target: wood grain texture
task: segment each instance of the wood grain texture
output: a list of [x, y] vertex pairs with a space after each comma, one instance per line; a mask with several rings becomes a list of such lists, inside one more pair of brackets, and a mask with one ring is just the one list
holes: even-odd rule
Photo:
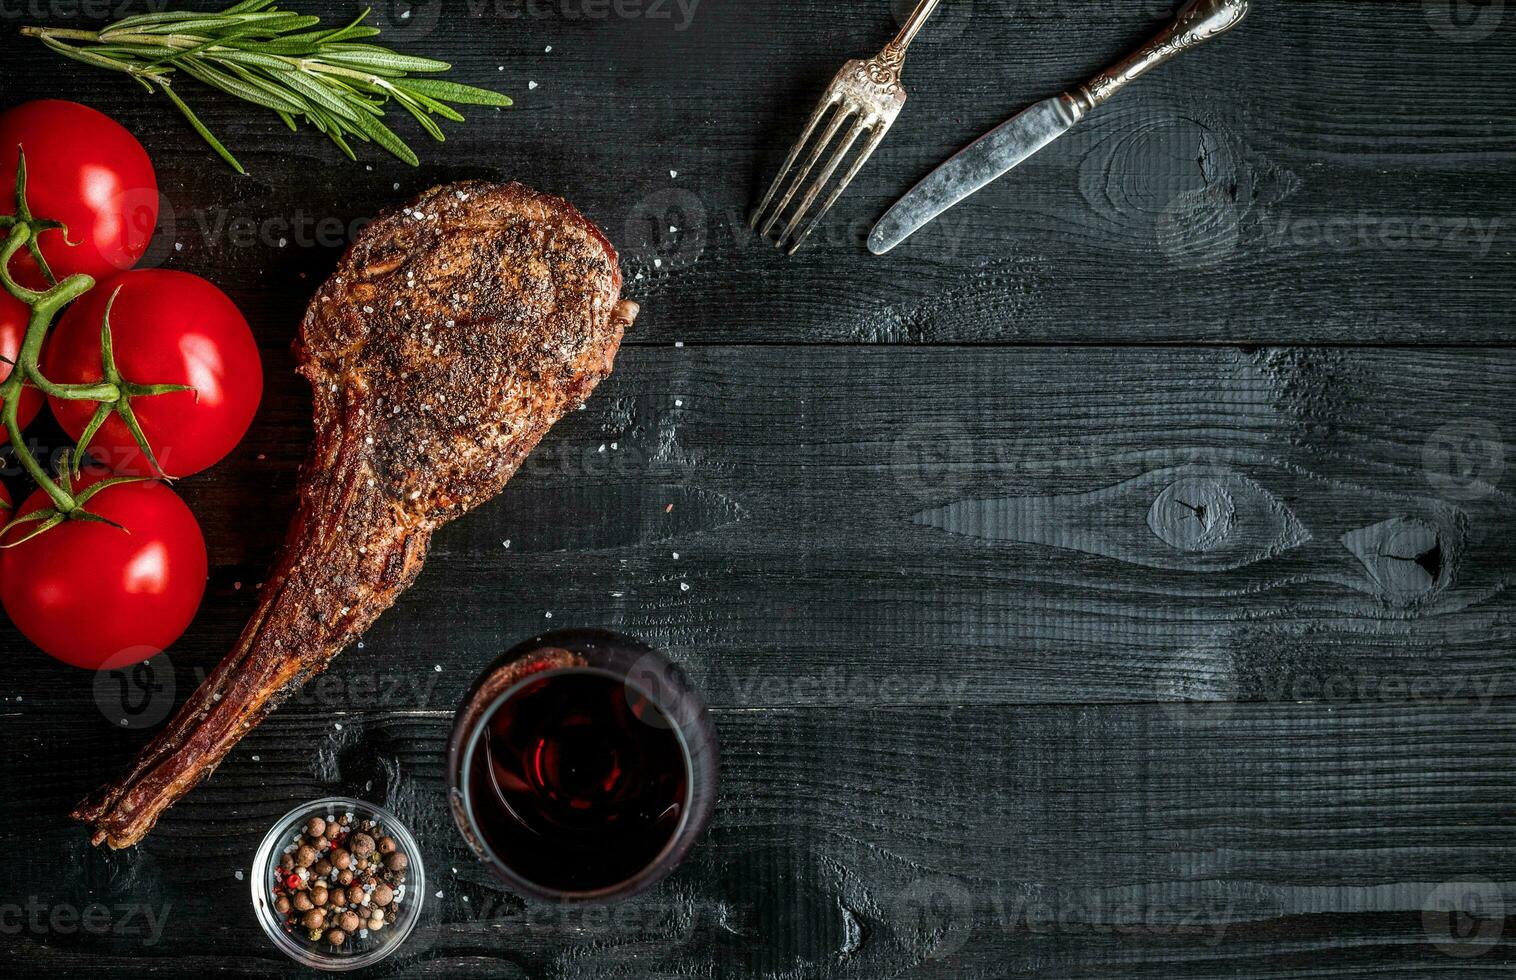
[[[108, 732], [78, 733], [49, 718], [33, 718], [17, 769], [23, 791], [5, 839], [29, 843], [9, 864], [9, 878], [47, 904], [150, 903], [166, 924], [158, 941], [140, 932], [83, 938], [82, 949], [123, 970], [197, 968], [257, 976], [288, 972], [241, 907], [247, 883], [234, 879], [266, 827], [291, 803], [336, 788], [387, 801], [422, 839], [431, 887], [421, 929], [378, 975], [547, 977], [816, 976], [924, 977], [1228, 976], [1232, 977], [1498, 975], [1516, 964], [1495, 919], [1478, 918], [1468, 934], [1442, 933], [1437, 903], [1460, 888], [1506, 904], [1516, 898], [1510, 848], [1490, 841], [1511, 829], [1513, 705], [1353, 706], [1328, 714], [1303, 705], [1255, 705], [1204, 723], [1155, 705], [981, 707], [717, 712], [726, 752], [718, 817], [703, 848], [654, 894], [596, 912], [531, 905], [497, 891], [449, 827], [439, 777], [448, 712], [338, 712], [333, 719], [283, 713], [252, 735], [212, 782], [166, 817], [160, 832], [134, 851], [98, 856], [43, 811], [82, 786], [81, 774], [58, 765], [84, 747], [109, 751]], [[13, 961], [44, 972], [75, 962], [48, 948], [69, 937], [40, 938]], [[935, 763], [968, 750], [997, 760], [987, 768]], [[41, 742], [53, 736], [70, 741], [66, 754]]]
[[[170, 208], [148, 262], [201, 273], [227, 289], [249, 316], [264, 356], [268, 393], [247, 442], [221, 466], [178, 485], [204, 525], [214, 565], [205, 605], [187, 636], [151, 668], [93, 678], [51, 662], [0, 623], [11, 679], [0, 698], [0, 847], [0, 971], [15, 976], [296, 976], [255, 925], [241, 872], [273, 818], [314, 795], [343, 791], [395, 806], [421, 840], [432, 884], [421, 930], [376, 977], [648, 978], [1507, 977], [1516, 965], [1516, 872], [1509, 840], [1516, 796], [1512, 502], [1516, 153], [1516, 8], [1461, 0], [1261, 0], [1244, 28], [1142, 82], [1046, 153], [882, 261], [860, 246], [872, 219], [943, 157], [1021, 107], [1083, 79], [1152, 31], [1170, 3], [949, 0], [917, 43], [905, 76], [912, 98], [894, 133], [801, 257], [788, 261], [746, 233], [743, 220], [838, 61], [876, 48], [897, 24], [885, 0], [705, 0], [622, 16], [596, 0], [423, 0], [374, 11], [396, 48], [454, 61], [458, 78], [518, 96], [514, 111], [477, 110], [414, 170], [370, 152], [362, 166], [214, 94], [191, 101], [254, 171], [236, 178], [172, 113], [116, 78], [72, 68], [13, 33], [21, 22], [87, 23], [66, 4], [0, 5], [5, 104], [43, 95], [82, 99], [126, 122], [151, 152]], [[515, 178], [570, 198], [617, 243], [642, 314], [610, 382], [557, 428], [498, 500], [438, 535], [422, 579], [368, 635], [259, 729], [135, 851], [93, 852], [62, 814], [88, 789], [117, 772], [237, 638], [292, 510], [295, 472], [310, 443], [310, 403], [287, 349], [301, 310], [358, 223], [431, 184], [468, 177]], [[530, 904], [496, 889], [447, 821], [440, 764], [451, 711], [480, 666], [536, 630], [577, 624], [621, 628], [657, 644], [686, 666], [715, 709], [725, 767], [710, 838], [669, 881], [634, 902], [590, 911]], [[333, 20], [356, 12], [347, 4], [300, 0]]]
[[[920, 37], [906, 72], [911, 101], [890, 137], [799, 260], [787, 260], [751, 236], [744, 220], [839, 61], [875, 50], [895, 27], [889, 4], [839, 4], [830, 0], [700, 0], [683, 31], [675, 0], [657, 1], [674, 18], [615, 16], [608, 0], [424, 0], [407, 20], [383, 13], [398, 46], [455, 62], [459, 79], [497, 86], [520, 99], [514, 110], [478, 110], [439, 147], [403, 126], [426, 161], [419, 172], [372, 152], [355, 168], [319, 136], [288, 137], [278, 120], [212, 93], [192, 92], [208, 124], [242, 155], [254, 175], [243, 179], [222, 166], [172, 111], [106, 73], [74, 70], [40, 46], [5, 37], [8, 100], [47, 95], [82, 99], [120, 118], [142, 138], [163, 172], [171, 213], [154, 260], [217, 273], [217, 280], [275, 325], [290, 322], [264, 295], [305, 296], [299, 276], [324, 277], [349, 226], [436, 182], [464, 177], [514, 178], [569, 198], [607, 228], [627, 259], [629, 294], [650, 309], [634, 341], [1018, 342], [1022, 341], [1505, 342], [1516, 275], [1516, 148], [1516, 35], [1504, 5], [1485, 13], [1467, 0], [1303, 0], [1260, 4], [1237, 32], [1146, 79], [1060, 142], [884, 260], [867, 256], [860, 241], [888, 204], [954, 150], [1024, 106], [1085, 79], [1151, 32], [1171, 4], [960, 0]], [[1443, 7], [1471, 21], [1460, 29]]]
[[[475, 667], [536, 629], [598, 624], [642, 635], [688, 664], [711, 702], [721, 707], [1126, 701], [1169, 699], [1313, 700], [1312, 689], [1349, 680], [1392, 692], [1419, 681], [1447, 694], [1514, 696], [1507, 457], [1516, 357], [1505, 351], [1130, 349], [661, 348], [624, 351], [617, 372], [583, 411], [569, 415], [498, 500], [436, 537], [426, 573], [349, 657], [405, 673], [446, 665], [431, 706], [456, 702]], [[207, 528], [214, 568], [207, 605], [173, 659], [200, 670], [218, 661], [247, 616], [288, 513], [304, 437], [298, 382], [271, 371], [269, 408], [235, 459], [181, 487]], [[77, 685], [38, 685], [26, 693], [78, 705]]]

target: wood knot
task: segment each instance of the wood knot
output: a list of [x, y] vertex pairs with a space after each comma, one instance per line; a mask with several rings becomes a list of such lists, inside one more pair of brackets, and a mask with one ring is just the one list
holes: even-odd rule
[[1207, 478], [1190, 477], [1176, 480], [1163, 489], [1154, 500], [1147, 515], [1147, 523], [1154, 535], [1175, 549], [1186, 552], [1203, 552], [1213, 549], [1226, 540], [1235, 525], [1236, 507], [1231, 494], [1217, 481]]

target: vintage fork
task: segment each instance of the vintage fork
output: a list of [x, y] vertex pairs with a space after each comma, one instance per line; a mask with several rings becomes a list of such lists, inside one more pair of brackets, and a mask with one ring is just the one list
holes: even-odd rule
[[[906, 51], [940, 0], [920, 0], [898, 35], [872, 59], [848, 61], [832, 81], [751, 220], [749, 225], [767, 239], [797, 194], [804, 192], [774, 244], [793, 256], [877, 148], [899, 114], [908, 96], [899, 79]], [[856, 142], [867, 133], [865, 141], [841, 177], [814, 213], [811, 209]], [[854, 120], [815, 179], [806, 190], [806, 180], [849, 119]], [[810, 145], [801, 166], [787, 186], [784, 180]], [[830, 113], [830, 118], [820, 138], [812, 143], [811, 137]]]

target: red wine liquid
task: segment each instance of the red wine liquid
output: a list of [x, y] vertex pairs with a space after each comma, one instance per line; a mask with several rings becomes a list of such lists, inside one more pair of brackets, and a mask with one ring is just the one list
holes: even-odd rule
[[652, 863], [676, 832], [686, 804], [688, 776], [684, 754], [670, 721], [657, 707], [614, 677], [587, 671], [552, 671], [527, 684], [494, 712], [477, 746], [471, 767], [470, 792], [474, 820], [495, 853], [522, 877], [544, 887], [568, 891], [593, 891], [623, 882]]

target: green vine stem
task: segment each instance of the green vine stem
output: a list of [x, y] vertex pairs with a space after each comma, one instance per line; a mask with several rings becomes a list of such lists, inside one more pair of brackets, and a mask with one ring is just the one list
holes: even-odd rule
[[[9, 292], [32, 309], [20, 350], [9, 375], [0, 385], [0, 417], [21, 466], [47, 494], [58, 512], [66, 516], [78, 506], [76, 498], [51, 478], [23, 442], [18, 412], [22, 389], [29, 381], [55, 397], [70, 399], [93, 398], [99, 386], [70, 386], [56, 385], [43, 379], [38, 364], [43, 341], [53, 319], [62, 308], [95, 286], [93, 278], [87, 275], [72, 275], [42, 293], [18, 285], [10, 275], [9, 264], [14, 255], [32, 239], [32, 230], [28, 224], [15, 224], [0, 251], [0, 281]], [[111, 385], [113, 398], [120, 395]]]
[[[131, 408], [131, 398], [195, 389], [188, 385], [138, 384], [123, 379], [116, 365], [110, 330], [110, 311], [117, 294], [112, 295], [101, 324], [102, 381], [76, 384], [59, 384], [44, 377], [39, 364], [43, 343], [55, 318], [67, 305], [93, 288], [96, 282], [90, 275], [76, 274], [55, 282], [43, 292], [19, 284], [10, 273], [10, 261], [25, 247], [38, 256], [40, 268], [48, 271], [36, 247], [36, 237], [42, 230], [59, 229], [67, 239], [67, 229], [59, 222], [33, 217], [26, 205], [25, 155], [18, 149], [16, 215], [0, 226], [10, 229], [0, 249], [0, 286], [30, 308], [27, 327], [9, 374], [0, 384], [0, 421], [22, 468], [47, 495], [53, 505], [15, 518], [0, 528], [0, 538], [19, 524], [36, 525], [18, 539], [0, 541], [0, 548], [16, 546], [67, 519], [89, 520], [119, 526], [83, 508], [90, 498], [106, 487], [147, 478], [117, 477], [101, 480], [76, 494], [70, 476], [78, 477], [90, 441], [110, 414], [119, 414], [155, 472], [166, 478]], [[73, 450], [70, 462], [54, 480], [24, 443], [18, 414], [23, 389], [30, 385], [51, 398], [100, 403]]]

